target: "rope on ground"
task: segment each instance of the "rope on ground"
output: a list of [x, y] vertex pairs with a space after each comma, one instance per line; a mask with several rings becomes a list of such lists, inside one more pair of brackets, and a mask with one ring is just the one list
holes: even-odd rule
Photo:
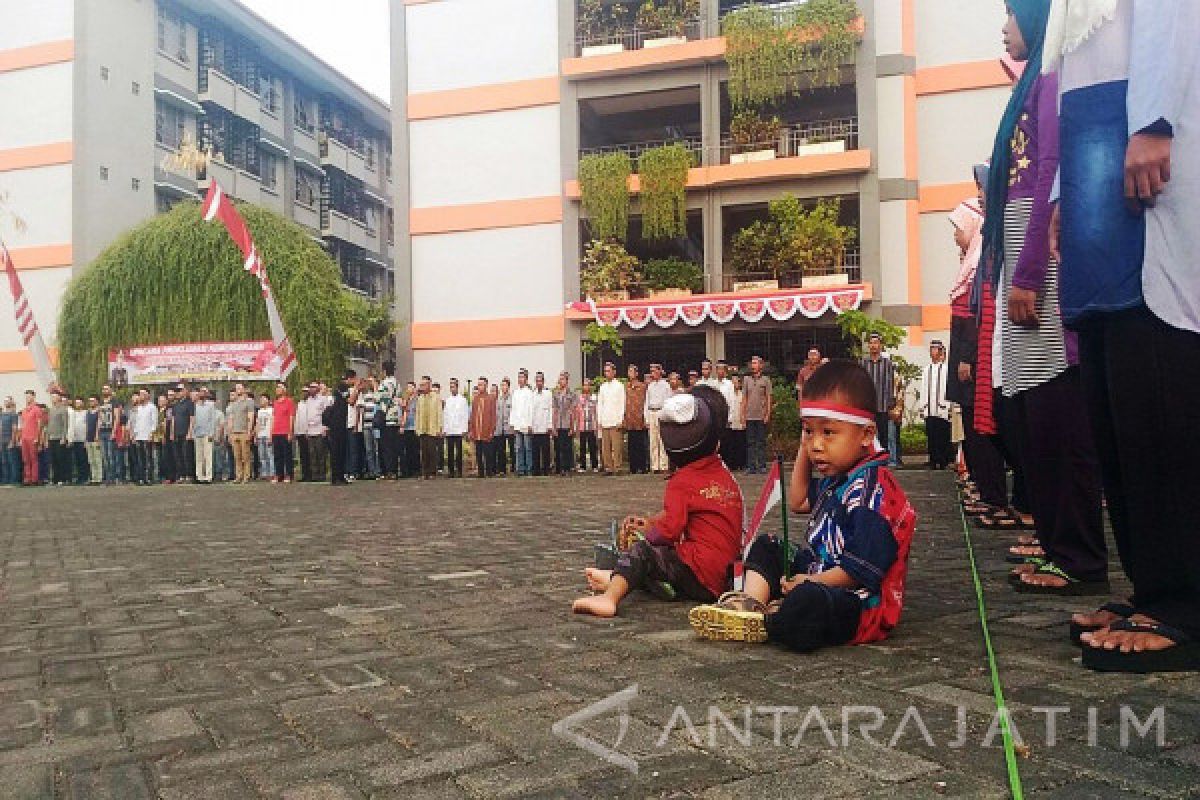
[[1005, 700], [987, 620], [987, 613], [983, 589], [976, 563], [970, 531], [965, 514], [960, 506], [959, 510], [975, 591], [979, 618], [989, 666], [995, 704], [1000, 721], [1010, 790], [1013, 800], [1023, 800], [1023, 790], [1007, 705]]

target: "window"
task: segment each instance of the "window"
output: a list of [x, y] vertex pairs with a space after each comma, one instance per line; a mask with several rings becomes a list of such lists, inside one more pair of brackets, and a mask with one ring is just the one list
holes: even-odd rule
[[319, 186], [315, 178], [308, 171], [297, 168], [295, 186], [295, 202], [311, 208], [316, 208], [319, 193]]
[[188, 63], [187, 32], [187, 26], [185, 21], [180, 17], [169, 12], [160, 5], [157, 26], [157, 48], [160, 53], [184, 63]]
[[109, 176], [109, 171], [107, 167], [101, 166], [99, 170], [101, 180], [107, 181]]
[[140, 180], [137, 178], [131, 178], [131, 187], [133, 191], [140, 191]]
[[273, 114], [278, 114], [280, 105], [279, 98], [278, 84], [274, 76], [265, 69], [261, 71], [259, 79], [259, 91], [261, 107]]
[[131, 85], [132, 94], [136, 96], [140, 94], [140, 84], [134, 80]]
[[310, 134], [316, 134], [316, 117], [315, 104], [304, 88], [297, 84], [294, 91], [293, 113], [294, 119], [294, 127]]
[[177, 202], [179, 202], [179, 198], [160, 192], [156, 192], [155, 197], [157, 213], [165, 213], [170, 211]]
[[157, 101], [156, 106], [156, 141], [160, 144], [173, 150], [179, 147], [186, 135], [190, 117], [184, 112], [173, 106]]
[[277, 159], [275, 155], [263, 149], [259, 156], [260, 180], [265, 188], [274, 190], [277, 185]]
[[386, 224], [387, 240], [388, 244], [395, 244], [395, 214], [393, 208], [388, 208], [386, 214]]
[[109, 78], [109, 68], [106, 66], [100, 66], [100, 75], [101, 79], [107, 81]]
[[160, 7], [157, 23], [157, 47], [160, 52], [165, 52], [167, 48], [167, 32], [168, 24], [165, 9]]

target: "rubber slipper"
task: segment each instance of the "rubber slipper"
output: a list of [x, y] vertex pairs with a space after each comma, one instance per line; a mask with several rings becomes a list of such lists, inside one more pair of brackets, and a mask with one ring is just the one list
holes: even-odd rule
[[1000, 510], [979, 519], [978, 523], [980, 527], [986, 530], [1017, 530], [1019, 525], [1018, 521], [1004, 511]]
[[1031, 584], [1019, 578], [1013, 583], [1014, 590], [1019, 593], [1069, 597], [1086, 596], [1111, 592], [1110, 585], [1107, 577], [1099, 581], [1082, 581], [1067, 573], [1059, 567], [1051, 563], [1044, 563], [1032, 574], [1056, 576], [1067, 581], [1065, 586], [1051, 586]]
[[[1040, 546], [1024, 545], [1018, 545], [1010, 548], [1005, 559], [1007, 563], [1018, 564], [1029, 563], [1029, 559], [1045, 559], [1046, 555], [1045, 551]], [[1020, 550], [1036, 551], [1038, 552], [1019, 552]]]
[[[1131, 617], [1136, 613], [1135, 609], [1129, 604], [1117, 602], [1108, 602], [1099, 607], [1094, 613], [1107, 612], [1114, 614], [1124, 619]], [[1095, 625], [1085, 625], [1077, 623], [1072, 620], [1069, 624], [1069, 633], [1071, 641], [1077, 645], [1082, 645], [1081, 637], [1083, 633], [1094, 632], [1102, 629], [1107, 626]]]
[[1018, 546], [1041, 546], [1040, 539], [1037, 535], [1023, 535], [1018, 537], [1017, 542]]
[[1032, 565], [1034, 570], [1023, 572], [1016, 570], [1011, 570], [1008, 575], [1008, 579], [1011, 584], [1016, 584], [1021, 583], [1021, 575], [1026, 574], [1032, 574], [1039, 568], [1049, 562], [1044, 558], [1030, 557], [1017, 566]]
[[1134, 673], [1139, 674], [1167, 672], [1200, 671], [1200, 643], [1180, 630], [1160, 623], [1150, 624], [1121, 620], [1109, 626], [1109, 631], [1122, 631], [1155, 634], [1171, 640], [1175, 644], [1163, 650], [1122, 653], [1119, 649], [1110, 650], [1086, 645], [1082, 647], [1082, 664], [1093, 671]]

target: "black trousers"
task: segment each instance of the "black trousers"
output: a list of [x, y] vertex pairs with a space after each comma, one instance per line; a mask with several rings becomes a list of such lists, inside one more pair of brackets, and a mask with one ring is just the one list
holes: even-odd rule
[[856, 594], [846, 589], [826, 586], [817, 582], [803, 582], [785, 596], [781, 593], [781, 584], [784, 574], [784, 557], [782, 543], [761, 534], [752, 544], [745, 563], [745, 571], [758, 573], [771, 586], [771, 600], [783, 598], [779, 610], [765, 617], [765, 628], [770, 639], [798, 652], [810, 652], [824, 647], [842, 645], [852, 640], [857, 630], [862, 611], [862, 602]]
[[1001, 508], [1008, 507], [1007, 480], [1003, 456], [993, 441], [993, 437], [980, 434], [974, 430], [974, 406], [962, 406], [962, 412], [965, 438], [963, 444], [967, 469], [979, 492], [981, 502], [990, 506]]
[[87, 457], [86, 446], [85, 442], [73, 442], [69, 444], [73, 466], [75, 483], [82, 485], [87, 483], [90, 479], [90, 471]]
[[942, 469], [948, 466], [953, 460], [953, 446], [951, 440], [951, 424], [949, 420], [938, 417], [926, 417], [925, 423], [928, 447], [929, 465], [936, 469]]
[[441, 451], [441, 443], [439, 437], [432, 435], [424, 434], [419, 436], [421, 476], [429, 478], [437, 475], [439, 455]]
[[[294, 477], [295, 468], [294, 464], [292, 443], [287, 434], [277, 434], [271, 436], [275, 477], [280, 480], [286, 478], [290, 479]], [[299, 437], [300, 442], [305, 437]]]
[[506, 474], [515, 463], [515, 447], [513, 434], [499, 435], [493, 439], [493, 474]]
[[745, 469], [747, 465], [747, 446], [746, 429], [729, 429], [727, 442], [722, 439], [722, 456], [730, 470], [738, 470]]
[[571, 434], [569, 429], [558, 429], [554, 444], [556, 469], [559, 474], [567, 474], [571, 472], [574, 466], [574, 438]]
[[344, 427], [337, 431], [331, 431], [326, 438], [330, 466], [329, 476], [331, 484], [339, 484], [345, 482], [348, 450], [350, 442]]
[[489, 477], [494, 475], [494, 440], [480, 440], [473, 443], [475, 455], [475, 459], [477, 474], [481, 477]]
[[404, 460], [403, 468], [405, 477], [416, 477], [421, 474], [421, 448], [419, 438], [414, 430], [407, 430], [402, 433]]
[[1085, 401], [1078, 368], [1071, 368], [1046, 383], [1020, 393], [1014, 398], [1020, 424], [1019, 435], [1032, 511], [1042, 545], [1051, 561], [1073, 576], [1082, 580], [1101, 580], [1106, 576], [1108, 559], [1103, 530], [1100, 469], [1084, 405]]
[[131, 467], [130, 480], [137, 483], [149, 481], [150, 463], [149, 442], [143, 441], [133, 441], [129, 447]]
[[[600, 465], [599, 458], [599, 453], [596, 433], [593, 431], [584, 431], [579, 434], [579, 444], [580, 448], [579, 461], [580, 468], [596, 470]], [[588, 465], [588, 460], [590, 456], [590, 468]]]
[[628, 454], [631, 474], [649, 473], [650, 469], [649, 450], [649, 430], [628, 430]]
[[446, 456], [446, 463], [450, 477], [462, 477], [463, 473], [463, 435], [447, 435], [445, 438], [447, 455]]
[[[303, 481], [312, 481], [312, 475], [307, 435], [296, 435], [295, 440], [296, 446], [299, 452], [300, 470], [299, 480]], [[279, 466], [278, 457], [276, 457], [276, 468], [278, 473]]]
[[534, 433], [532, 437], [532, 474], [536, 476], [543, 476], [550, 473], [552, 466], [551, 462], [550, 437], [548, 433]]
[[1169, 327], [1143, 307], [1127, 311], [1097, 315], [1080, 328], [1080, 368], [1087, 408], [1099, 455], [1108, 510], [1121, 563], [1134, 588], [1133, 605], [1152, 618], [1200, 638], [1200, 495], [1194, 482], [1196, 452], [1200, 452], [1200, 376], [1194, 366], [1200, 363], [1200, 334]]
[[50, 440], [49, 445], [51, 464], [51, 483], [67, 483], [71, 482], [70, 461], [67, 445], [58, 440]]
[[1022, 427], [1016, 399], [1003, 397], [1002, 392], [998, 388], [994, 392], [994, 414], [996, 415], [999, 434], [991, 438], [994, 445], [999, 451], [1013, 473], [1010, 505], [1022, 514], [1032, 514], [1032, 502], [1029, 496], [1025, 465], [1025, 456], [1022, 448], [1023, 438], [1019, 432]]
[[177, 437], [174, 442], [176, 458], [174, 463], [177, 480], [187, 479], [194, 480], [195, 474], [195, 449], [192, 442], [184, 438]]
[[711, 602], [717, 598], [702, 584], [687, 564], [682, 561], [673, 547], [653, 545], [642, 539], [619, 556], [614, 573], [625, 579], [631, 589], [643, 589], [654, 583], [669, 583], [677, 598], [698, 602]]
[[329, 460], [329, 446], [323, 433], [322, 435], [310, 435], [306, 437], [308, 445], [309, 459], [311, 474], [310, 479], [317, 482], [324, 481], [328, 472]]

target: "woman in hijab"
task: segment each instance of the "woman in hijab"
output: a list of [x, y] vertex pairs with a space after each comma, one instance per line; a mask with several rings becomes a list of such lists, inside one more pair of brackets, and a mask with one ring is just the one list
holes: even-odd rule
[[979, 378], [1000, 389], [1005, 406], [1010, 406], [1034, 520], [1045, 556], [1019, 568], [1012, 577], [1015, 588], [1022, 592], [1058, 595], [1107, 593], [1107, 551], [1103, 536], [1099, 469], [1088, 423], [1080, 412], [1084, 399], [1079, 378], [1076, 336], [1064, 330], [1059, 306], [1058, 265], [1049, 252], [1051, 196], [1059, 164], [1057, 76], [1042, 74], [1042, 56], [1051, 0], [1007, 0], [1008, 17], [1003, 31], [1006, 49], [1013, 60], [1027, 62], [997, 130], [988, 177], [982, 255], [977, 277], [981, 297], [995, 297], [995, 324], [990, 337], [981, 335]]

